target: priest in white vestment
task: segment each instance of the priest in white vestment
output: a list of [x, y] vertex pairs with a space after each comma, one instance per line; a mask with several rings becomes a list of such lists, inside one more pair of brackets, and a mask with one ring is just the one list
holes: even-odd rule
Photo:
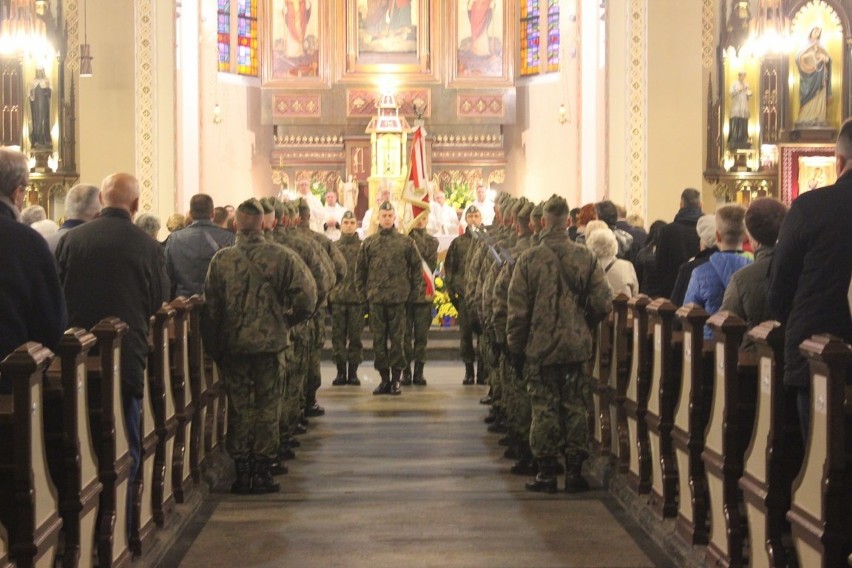
[[487, 196], [487, 187], [481, 184], [476, 187], [476, 200], [469, 204], [461, 216], [462, 221], [461, 222], [462, 227], [466, 228], [466, 224], [465, 220], [467, 211], [471, 206], [475, 206], [481, 213], [483, 226], [489, 226], [493, 223], [495, 214], [494, 202]]
[[310, 225], [310, 229], [316, 232], [322, 233], [325, 216], [325, 210], [323, 205], [319, 198], [312, 193], [310, 189], [310, 182], [307, 180], [299, 180], [296, 185], [296, 196], [305, 199], [310, 209], [311, 214]]
[[324, 229], [325, 235], [334, 241], [339, 240], [341, 232], [340, 226], [343, 216], [347, 209], [339, 203], [337, 194], [333, 191], [328, 191], [325, 197], [326, 201], [324, 209]]
[[458, 215], [455, 209], [445, 203], [446, 198], [444, 190], [438, 189], [434, 191], [427, 227], [427, 232], [433, 235], [448, 235], [459, 236], [459, 222]]

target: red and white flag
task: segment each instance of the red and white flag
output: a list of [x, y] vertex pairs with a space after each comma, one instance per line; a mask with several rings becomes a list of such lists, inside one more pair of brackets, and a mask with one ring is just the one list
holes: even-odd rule
[[403, 198], [411, 207], [411, 217], [405, 224], [406, 234], [410, 231], [421, 217], [428, 216], [430, 210], [429, 201], [428, 175], [426, 171], [426, 164], [425, 131], [421, 125], [414, 130], [409, 163], [409, 174], [404, 193]]

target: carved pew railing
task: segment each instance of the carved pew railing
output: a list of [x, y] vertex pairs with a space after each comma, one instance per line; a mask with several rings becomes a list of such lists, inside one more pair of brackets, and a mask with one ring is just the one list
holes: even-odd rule
[[667, 299], [661, 298], [651, 303], [647, 309], [653, 342], [649, 392], [646, 419], [652, 459], [651, 489], [648, 500], [652, 510], [661, 518], [676, 517], [678, 508], [678, 471], [674, 453], [672, 437], [675, 403], [679, 395], [681, 378], [677, 370], [681, 368], [683, 351], [682, 333], [673, 334], [673, 321], [677, 307]]
[[194, 405], [190, 426], [189, 455], [189, 465], [193, 483], [198, 484], [202, 479], [202, 468], [205, 457], [205, 429], [207, 425], [207, 381], [205, 375], [205, 358], [201, 335], [201, 311], [204, 303], [202, 296], [194, 295], [188, 299], [190, 309], [188, 330], [189, 334], [189, 374], [190, 388]]
[[609, 405], [611, 440], [611, 458], [614, 462], [616, 473], [622, 474], [628, 472], [630, 457], [630, 444], [625, 405], [630, 358], [628, 350], [628, 297], [624, 294], [619, 294], [613, 300], [611, 347], [611, 355], [608, 375], [607, 394]]
[[99, 478], [104, 487], [100, 496], [97, 530], [97, 550], [99, 566], [125, 566], [130, 560], [126, 526], [129, 512], [127, 507], [132, 461], [125, 425], [121, 394], [121, 366], [122, 338], [128, 329], [127, 324], [116, 318], [104, 318], [91, 330], [98, 342], [99, 356], [89, 358], [87, 364], [89, 371], [89, 407], [93, 438], [98, 458]]
[[52, 566], [58, 552], [60, 531], [62, 524], [58, 509], [58, 492], [50, 476], [43, 430], [44, 413], [43, 394], [43, 377], [53, 355], [48, 349], [37, 343], [26, 343], [8, 356], [0, 365], [0, 372], [12, 384], [13, 394], [0, 396], [0, 519], [9, 531], [9, 556], [19, 568], [38, 566]]
[[190, 386], [189, 355], [189, 345], [188, 338], [190, 305], [185, 298], [178, 297], [169, 304], [177, 311], [169, 330], [171, 365], [171, 388], [173, 395], [177, 426], [172, 457], [172, 484], [176, 503], [184, 503], [191, 487], [191, 475], [188, 451], [191, 420], [194, 405]]
[[690, 545], [706, 545], [709, 538], [709, 526], [707, 484], [705, 467], [701, 456], [704, 449], [705, 432], [709, 416], [709, 404], [712, 393], [713, 379], [713, 354], [712, 343], [704, 341], [703, 328], [709, 316], [701, 307], [691, 304], [677, 309], [676, 316], [681, 325], [683, 352], [681, 372], [681, 389], [675, 408], [672, 435], [678, 471], [679, 502], [676, 531]]
[[93, 441], [88, 402], [88, 380], [87, 363], [89, 352], [96, 344], [96, 337], [85, 329], [71, 328], [64, 334], [57, 349], [58, 355], [45, 376], [45, 405], [44, 422], [48, 461], [52, 478], [58, 490], [60, 514], [63, 520], [63, 536], [62, 565], [67, 568], [90, 565], [94, 559], [94, 546], [99, 497], [103, 486], [99, 479], [97, 456]]
[[739, 482], [746, 507], [751, 547], [750, 556], [752, 566], [780, 568], [790, 566], [796, 554], [790, 548], [790, 527], [785, 515], [790, 508], [792, 482], [801, 467], [803, 452], [794, 392], [785, 388], [782, 381], [784, 364], [784, 333], [780, 323], [768, 320], [747, 333], [756, 344], [758, 357], [758, 397], [752, 438], [745, 454], [743, 475]]
[[757, 389], [757, 377], [756, 357], [751, 353], [739, 351], [747, 325], [740, 318], [727, 312], [720, 312], [709, 318], [708, 323], [714, 334], [715, 347], [713, 395], [703, 454], [708, 480], [711, 532], [706, 557], [713, 563], [729, 566], [745, 566], [748, 562], [746, 547], [748, 536], [748, 526], [743, 514], [744, 507], [738, 482], [743, 472], [743, 456], [753, 430]]
[[630, 369], [625, 392], [625, 407], [630, 446], [628, 471], [627, 475], [629, 487], [638, 494], [647, 494], [650, 489], [651, 460], [645, 416], [647, 410], [648, 388], [648, 379], [651, 343], [649, 337], [647, 307], [651, 300], [644, 294], [629, 299], [628, 306], [632, 313], [632, 351]]
[[157, 438], [152, 476], [152, 487], [151, 500], [154, 520], [157, 525], [162, 527], [174, 509], [174, 495], [172, 481], [172, 458], [177, 426], [177, 421], [171, 385], [169, 326], [176, 313], [170, 306], [163, 306], [154, 315], [154, 322], [152, 331], [153, 341], [153, 369], [149, 369], [149, 395], [154, 416], [154, 421]]
[[594, 380], [592, 393], [591, 426], [593, 452], [600, 456], [609, 456], [611, 449], [611, 428], [609, 408], [608, 381], [611, 354], [612, 330], [612, 316], [610, 315], [599, 324], [597, 328], [595, 342], [595, 352], [592, 362], [592, 376]]
[[800, 350], [809, 359], [811, 378], [810, 428], [802, 470], [794, 483], [791, 509], [788, 514], [800, 567], [838, 567], [848, 563], [852, 554], [852, 347], [834, 336], [818, 335], [802, 343]]

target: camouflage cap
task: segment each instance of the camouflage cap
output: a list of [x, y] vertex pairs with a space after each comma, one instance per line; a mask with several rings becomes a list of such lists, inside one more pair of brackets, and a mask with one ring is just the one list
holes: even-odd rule
[[274, 213], [275, 209], [275, 201], [276, 201], [274, 197], [265, 197], [260, 200], [260, 202], [263, 208], [264, 214]]
[[517, 214], [517, 218], [521, 220], [528, 220], [532, 217], [532, 213], [534, 209], [534, 203], [527, 201], [519, 210]]
[[282, 204], [284, 207], [284, 211], [283, 215], [285, 218], [292, 219], [298, 216], [298, 208], [294, 202], [287, 202]]
[[388, 201], [384, 201], [379, 207], [379, 211], [394, 211], [393, 205]]
[[251, 198], [241, 203], [238, 207], [237, 211], [243, 214], [255, 216], [259, 216], [264, 214], [264, 210], [263, 206], [259, 200], [255, 198]]
[[503, 204], [502, 213], [504, 217], [514, 216], [514, 209], [516, 204], [518, 200], [513, 197], [508, 197]]
[[563, 197], [553, 194], [547, 201], [544, 206], [543, 211], [545, 214], [557, 217], [567, 216], [569, 212], [569, 207], [567, 202]]
[[532, 209], [530, 216], [532, 218], [538, 218], [540, 219], [543, 215], [543, 203], [537, 203]]
[[284, 203], [276, 199], [274, 202], [274, 208], [276, 220], [281, 220], [285, 215], [286, 208]]
[[479, 209], [474, 205], [470, 205], [466, 211], [465, 214], [465, 218], [469, 215], [480, 213]]
[[310, 213], [310, 207], [307, 202], [304, 198], [300, 197], [295, 202], [299, 215], [304, 215]]
[[355, 217], [355, 216], [353, 212], [346, 210], [342, 216], [342, 220], [353, 219], [354, 221]]
[[524, 197], [519, 198], [515, 199], [511, 211], [512, 216], [517, 218], [524, 207], [529, 203], [528, 199]]

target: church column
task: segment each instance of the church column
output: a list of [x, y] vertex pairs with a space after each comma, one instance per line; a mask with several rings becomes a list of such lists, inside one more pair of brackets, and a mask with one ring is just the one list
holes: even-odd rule
[[609, 178], [611, 199], [625, 203], [629, 212], [641, 214], [649, 223], [656, 219], [671, 220], [677, 210], [680, 192], [686, 187], [702, 188], [705, 93], [703, 58], [705, 44], [703, 30], [707, 26], [705, 6], [714, 0], [687, 2], [677, 0], [621, 0], [608, 3], [609, 51]]

